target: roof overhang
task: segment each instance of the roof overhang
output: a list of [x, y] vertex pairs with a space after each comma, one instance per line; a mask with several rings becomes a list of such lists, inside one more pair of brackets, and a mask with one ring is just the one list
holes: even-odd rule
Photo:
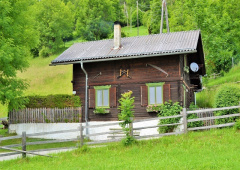
[[49, 64], [49, 66], [64, 65], [75, 64], [83, 62], [82, 63], [100, 62], [108, 61], [119, 60], [131, 59], [142, 58], [153, 57], [162, 56], [177, 55], [186, 54], [197, 53], [197, 50], [183, 50], [185, 51], [175, 52], [171, 52], [157, 53], [149, 55], [144, 55], [134, 54], [125, 56], [111, 57], [111, 56], [108, 58], [104, 58], [84, 60], [69, 61], [63, 62], [57, 62]]

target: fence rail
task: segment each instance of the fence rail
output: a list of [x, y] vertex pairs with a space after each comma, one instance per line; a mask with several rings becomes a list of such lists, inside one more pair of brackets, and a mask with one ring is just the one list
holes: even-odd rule
[[10, 111], [9, 114], [9, 122], [10, 124], [23, 123], [60, 123], [77, 122], [81, 122], [82, 114], [82, 108], [80, 107], [66, 107], [66, 108], [59, 109], [61, 108], [28, 108], [16, 111], [17, 110]]
[[[185, 133], [189, 131], [210, 129], [213, 128], [233, 126], [235, 123], [233, 122], [224, 124], [214, 125], [214, 124], [206, 126], [189, 128], [187, 127], [187, 123], [192, 122], [199, 121], [203, 121], [219, 119], [223, 118], [236, 117], [240, 116], [240, 113], [233, 114], [220, 116], [215, 116], [211, 115], [210, 117], [202, 117], [193, 119], [187, 119], [188, 114], [196, 114], [199, 116], [199, 114], [209, 112], [213, 113], [213, 111], [236, 109], [240, 108], [240, 106], [233, 106], [229, 107], [210, 109], [204, 109], [200, 110], [188, 111], [184, 108], [180, 115], [169, 116], [165, 117], [151, 118], [153, 119], [137, 120], [133, 121], [133, 123], [129, 124], [130, 130], [130, 135], [134, 136], [133, 130], [139, 130], [152, 128], [156, 128], [164, 126], [172, 126], [183, 125], [183, 130], [177, 132], [173, 132], [160, 134], [147, 135], [141, 136], [136, 136], [135, 139], [149, 138], [166, 136], [173, 135], [179, 135]], [[24, 134], [25, 132], [21, 135], [9, 137], [0, 138], [0, 141], [19, 138], [22, 138], [22, 150], [11, 149], [20, 145], [19, 144], [11, 145], [0, 147], [3, 149], [15, 151], [22, 154], [24, 158], [26, 154], [33, 154], [33, 151], [29, 152], [26, 151], [26, 146], [29, 145], [43, 144], [54, 143], [74, 141], [80, 141], [80, 146], [87, 145], [101, 144], [104, 143], [120, 141], [120, 138], [116, 139], [96, 141], [84, 142], [84, 138], [88, 138], [92, 136], [104, 135], [113, 133], [108, 131], [106, 132], [99, 132], [83, 135], [83, 131], [88, 128], [96, 128], [110, 126], [118, 124], [123, 121], [118, 121], [120, 122], [102, 124], [100, 125], [94, 125], [82, 126], [82, 123], [80, 123], [80, 127], [77, 129], [50, 132], [30, 134]], [[33, 142], [26, 142], [26, 137], [36, 136], [49, 134], [64, 133], [71, 132], [75, 132], [79, 131], [80, 136], [78, 138], [62, 140], [41, 141]], [[152, 120], [159, 120], [168, 119], [170, 118], [182, 118], [182, 122], [169, 124], [157, 125], [137, 127], [134, 127], [134, 123], [145, 122]], [[120, 133], [124, 131], [117, 129], [114, 133]], [[8, 153], [4, 155], [9, 155]], [[43, 154], [39, 156], [44, 156]]]

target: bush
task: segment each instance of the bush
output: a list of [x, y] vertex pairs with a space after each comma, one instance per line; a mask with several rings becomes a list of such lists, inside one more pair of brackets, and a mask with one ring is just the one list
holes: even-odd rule
[[[191, 122], [187, 123], [187, 127], [190, 128], [196, 127], [200, 127], [204, 125], [202, 121], [197, 121], [195, 122]], [[195, 113], [187, 115], [187, 119], [194, 119], [198, 118], [196, 114]], [[198, 106], [197, 106], [192, 103], [191, 103], [189, 107], [189, 110], [194, 110], [198, 109]]]
[[[240, 94], [240, 90], [239, 86], [231, 84], [226, 84], [228, 85], [223, 85], [218, 91], [215, 97], [214, 106], [215, 107], [217, 108], [222, 107], [226, 107], [239, 105]], [[217, 111], [214, 113], [215, 115], [216, 116], [232, 114], [240, 112], [239, 111], [239, 109], [231, 109], [229, 110]], [[231, 118], [216, 119], [215, 122], [217, 124], [222, 124], [226, 123], [233, 122], [236, 120], [236, 117], [229, 117]]]
[[[158, 115], [160, 117], [171, 116], [175, 115], [179, 115], [182, 110], [182, 108], [179, 104], [178, 102], [177, 102], [173, 104], [172, 101], [168, 101], [170, 102], [166, 102], [162, 105], [162, 109]], [[180, 119], [181, 118], [171, 118], [167, 119], [161, 120], [159, 122], [159, 125], [166, 124], [178, 123]], [[159, 133], [164, 133], [171, 132], [178, 126], [176, 125], [174, 126], [169, 126], [159, 127], [159, 130], [158, 128]]]
[[240, 130], [240, 118], [238, 119], [237, 120], [234, 126], [236, 128], [234, 129]]
[[238, 119], [237, 120], [234, 126], [236, 130], [240, 130], [240, 118]]
[[49, 57], [51, 54], [51, 50], [47, 47], [43, 46], [39, 52], [39, 56], [42, 57]]
[[28, 101], [25, 105], [25, 107], [30, 108], [40, 108], [44, 107], [49, 108], [53, 108], [58, 107], [56, 108], [73, 107], [80, 107], [81, 105], [80, 97], [79, 96], [69, 95], [62, 95], [58, 94], [60, 95], [56, 95], [40, 96], [28, 96], [21, 98]]

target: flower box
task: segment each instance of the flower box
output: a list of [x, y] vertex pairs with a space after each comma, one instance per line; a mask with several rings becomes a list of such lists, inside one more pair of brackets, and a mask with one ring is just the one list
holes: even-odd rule
[[161, 111], [162, 107], [162, 105], [149, 105], [146, 107], [146, 111], [149, 113], [159, 113]]
[[97, 108], [92, 112], [95, 114], [109, 114], [110, 112], [110, 110], [106, 110], [105, 108]]

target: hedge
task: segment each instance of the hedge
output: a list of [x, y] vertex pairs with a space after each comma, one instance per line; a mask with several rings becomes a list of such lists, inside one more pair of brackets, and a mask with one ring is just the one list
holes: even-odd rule
[[[214, 105], [216, 108], [221, 107], [226, 107], [239, 105], [240, 95], [240, 89], [238, 85], [232, 84], [222, 85], [221, 87], [218, 91], [215, 97]], [[215, 112], [215, 116], [227, 115], [230, 114], [239, 113], [239, 109], [229, 109], [231, 110], [227, 110], [217, 111]], [[226, 123], [233, 122], [235, 121], [236, 117], [230, 117], [232, 118], [216, 119], [215, 122], [217, 124], [222, 124]]]
[[81, 105], [80, 97], [79, 96], [71, 95], [60, 94], [56, 95], [40, 96], [37, 95], [33, 96], [27, 96], [22, 98], [22, 99], [27, 101], [25, 105], [26, 108], [44, 108], [42, 107], [51, 108], [57, 108], [74, 107], [80, 107]]

